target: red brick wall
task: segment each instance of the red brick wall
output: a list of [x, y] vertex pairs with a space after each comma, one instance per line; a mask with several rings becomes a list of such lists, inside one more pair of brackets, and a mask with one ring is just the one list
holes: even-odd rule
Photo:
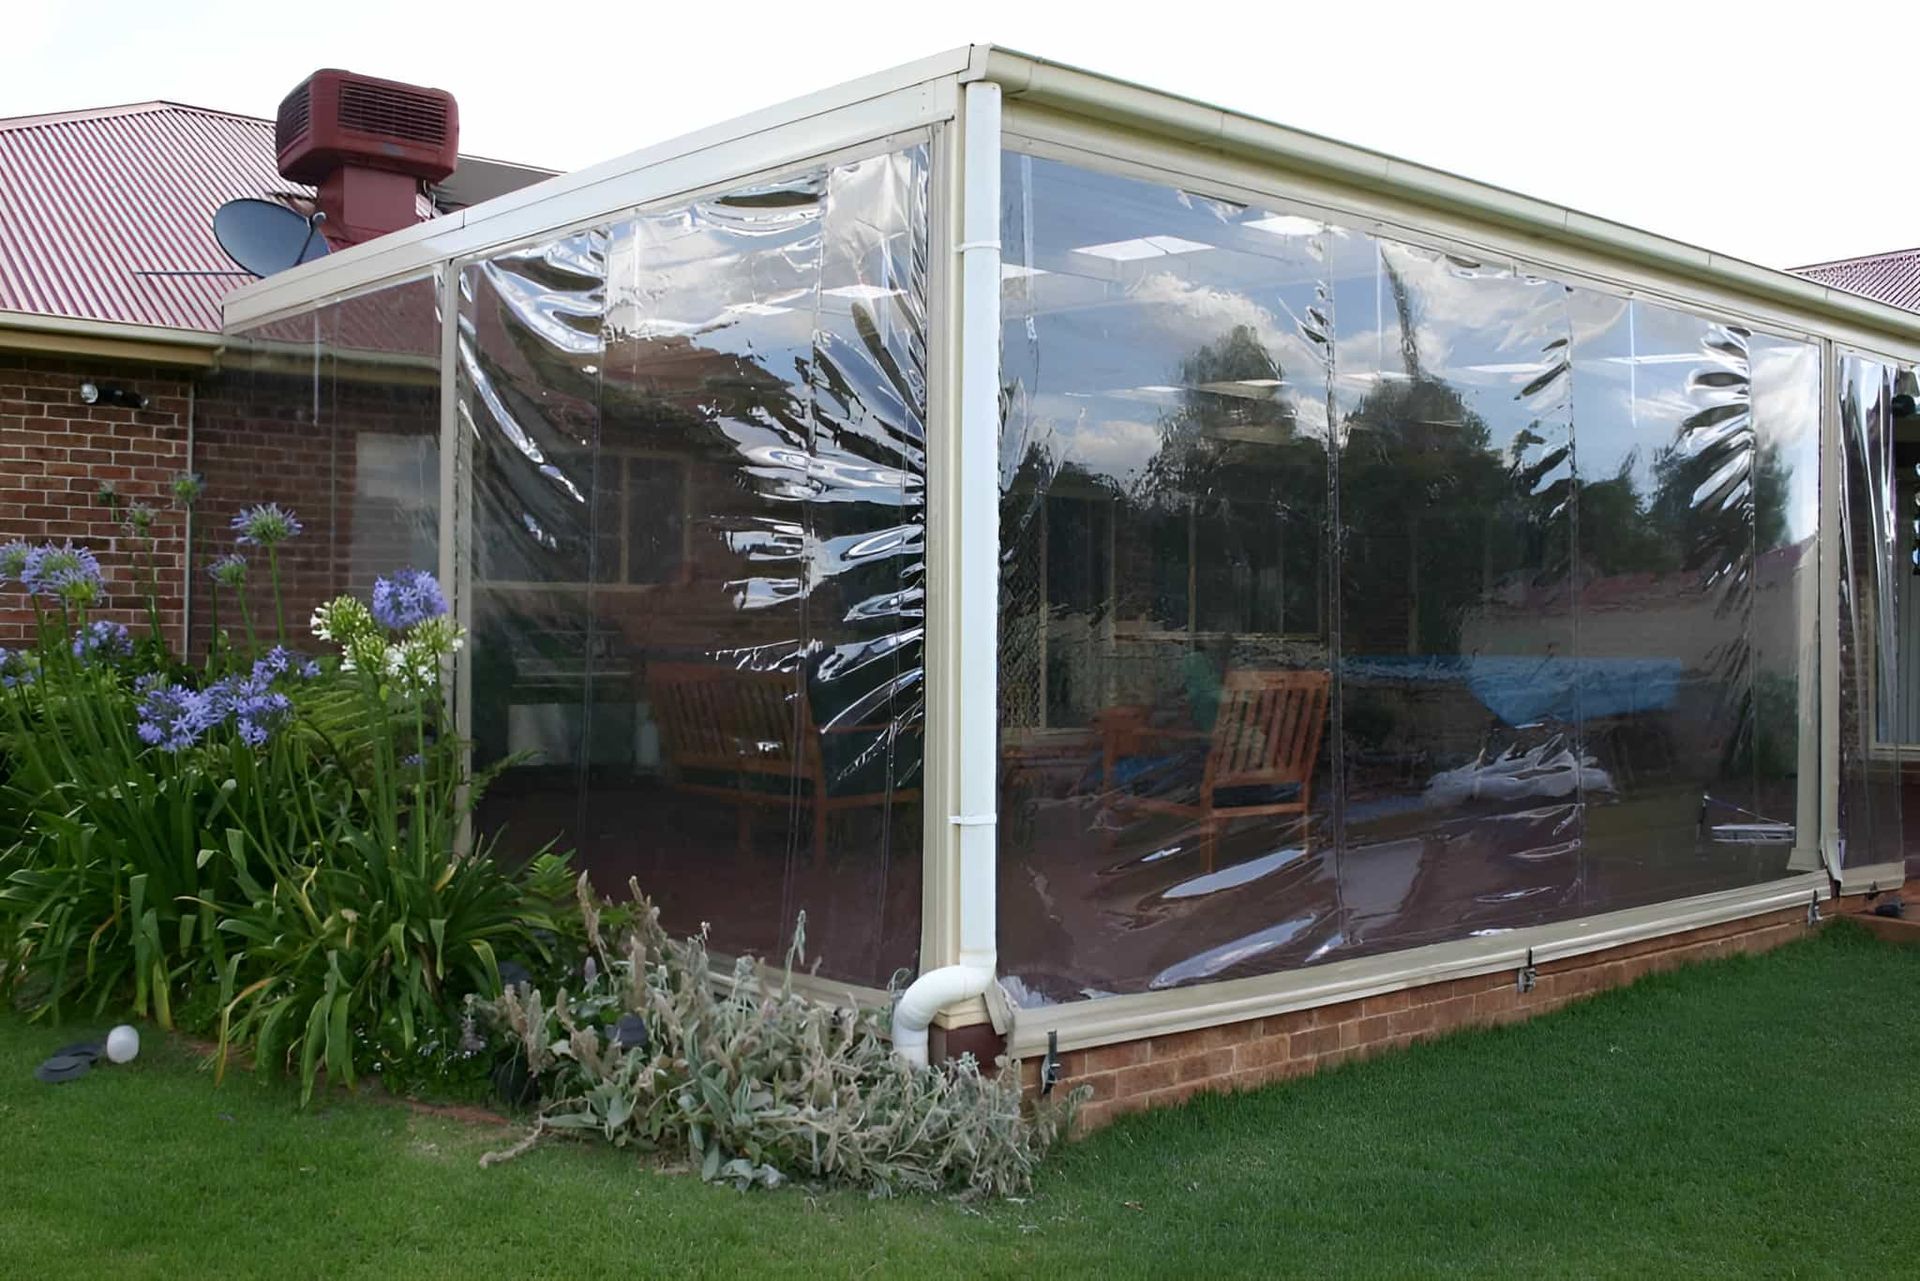
[[[170, 483], [186, 467], [189, 379], [184, 373], [147, 366], [71, 360], [0, 351], [0, 540], [72, 541], [87, 545], [99, 556], [107, 581], [108, 607], [94, 614], [134, 626], [145, 623], [145, 603], [136, 566], [137, 549], [112, 510], [97, 500], [102, 483], [111, 482], [123, 502], [144, 501], [157, 510], [154, 551], [162, 617], [169, 639], [177, 645], [182, 618], [184, 516], [171, 504]], [[15, 646], [31, 640], [36, 616], [15, 582], [0, 587], [0, 645]], [[88, 381], [118, 385], [144, 394], [150, 403], [143, 411], [81, 402], [78, 387]]]
[[[1763, 951], [1808, 934], [1806, 908], [1797, 907], [1540, 965], [1534, 990], [1521, 994], [1512, 969], [1198, 1030], [1063, 1053], [1061, 1089], [1087, 1085], [1093, 1094], [1080, 1116], [1083, 1130], [1094, 1129], [1125, 1113], [1177, 1102], [1203, 1091], [1225, 1092], [1264, 1085], [1471, 1027], [1520, 1021], [1654, 972], [1713, 957]], [[1037, 1089], [1040, 1059], [1033, 1056], [1021, 1064], [1028, 1091]], [[1837, 905], [1822, 906], [1830, 920]]]

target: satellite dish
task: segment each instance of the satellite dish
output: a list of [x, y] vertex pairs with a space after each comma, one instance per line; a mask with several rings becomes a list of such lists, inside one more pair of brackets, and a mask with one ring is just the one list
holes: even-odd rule
[[228, 256], [250, 273], [265, 277], [326, 255], [330, 247], [317, 229], [325, 214], [316, 212], [310, 220], [284, 205], [258, 198], [241, 198], [225, 202], [213, 215], [214, 236]]

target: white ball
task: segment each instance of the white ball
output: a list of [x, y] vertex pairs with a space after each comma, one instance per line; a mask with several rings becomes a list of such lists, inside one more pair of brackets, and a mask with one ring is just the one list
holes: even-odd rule
[[115, 1064], [122, 1064], [132, 1061], [139, 1053], [139, 1034], [133, 1026], [121, 1025], [112, 1029], [107, 1037], [106, 1046], [107, 1057]]

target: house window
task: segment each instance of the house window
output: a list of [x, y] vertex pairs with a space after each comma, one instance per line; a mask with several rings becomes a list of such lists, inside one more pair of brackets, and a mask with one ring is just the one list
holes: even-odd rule
[[689, 559], [689, 537], [687, 465], [683, 459], [657, 454], [627, 454], [606, 452], [596, 468], [594, 581], [646, 587], [684, 581]]

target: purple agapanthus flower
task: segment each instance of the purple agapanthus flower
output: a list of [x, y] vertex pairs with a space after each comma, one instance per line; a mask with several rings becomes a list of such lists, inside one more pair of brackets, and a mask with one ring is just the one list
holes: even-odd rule
[[200, 694], [204, 724], [203, 728], [212, 728], [225, 722], [232, 714], [239, 699], [254, 688], [250, 678], [229, 676], [211, 683]]
[[103, 581], [100, 565], [91, 550], [68, 542], [58, 546], [49, 543], [33, 548], [27, 557], [21, 575], [22, 583], [31, 594], [48, 598], [57, 598], [72, 604], [88, 605], [98, 598]]
[[0, 648], [0, 688], [12, 689], [31, 684], [36, 672], [29, 652]]
[[250, 690], [235, 700], [233, 711], [237, 732], [242, 740], [251, 746], [258, 747], [264, 744], [273, 732], [290, 717], [292, 708], [290, 699], [284, 694], [269, 690]]
[[130, 656], [134, 650], [130, 630], [124, 625], [116, 622], [101, 620], [89, 624], [77, 633], [72, 643], [72, 654], [79, 659], [103, 659], [109, 661]]
[[447, 612], [447, 603], [437, 578], [424, 570], [404, 569], [388, 577], [376, 578], [371, 595], [371, 612], [376, 621], [390, 630], [402, 631], [430, 618], [441, 616]]
[[282, 508], [276, 503], [266, 503], [242, 510], [233, 517], [231, 527], [238, 543], [272, 547], [299, 535], [304, 528], [293, 512]]
[[280, 645], [276, 645], [254, 662], [245, 687], [236, 689], [236, 693], [263, 691], [276, 680], [286, 677], [296, 680], [310, 680], [321, 674], [319, 662]]
[[24, 540], [15, 539], [0, 545], [0, 580], [9, 581], [18, 581], [23, 579], [26, 567], [35, 549], [34, 545]]
[[209, 701], [206, 695], [177, 684], [155, 685], [147, 691], [139, 706], [139, 720], [136, 731], [142, 742], [176, 753], [193, 745], [213, 722], [209, 717]]
[[253, 681], [265, 683], [287, 674], [294, 664], [295, 656], [283, 646], [277, 644], [263, 656], [254, 662], [251, 674]]
[[208, 574], [220, 586], [239, 587], [245, 584], [247, 573], [247, 563], [244, 557], [237, 554], [229, 554], [217, 558], [208, 565]]

